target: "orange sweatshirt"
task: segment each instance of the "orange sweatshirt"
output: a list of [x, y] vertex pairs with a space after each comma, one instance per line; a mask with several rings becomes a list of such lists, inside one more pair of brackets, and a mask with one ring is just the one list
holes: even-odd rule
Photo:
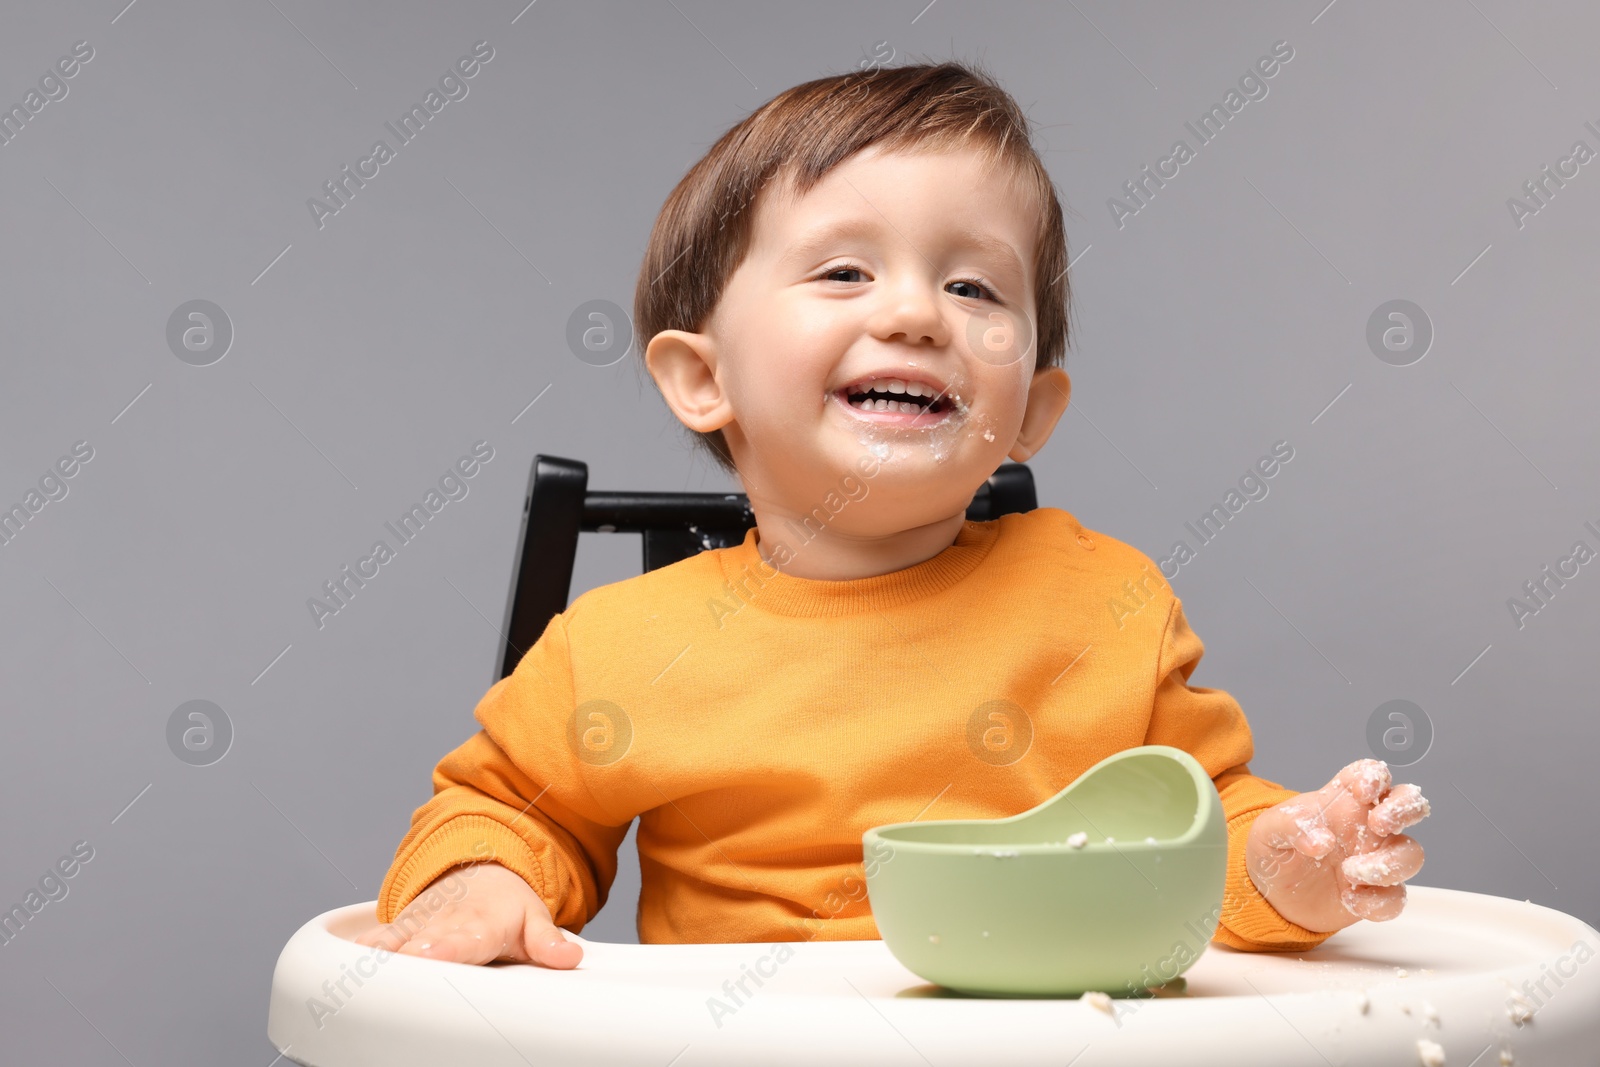
[[417, 809], [379, 893], [378, 919], [389, 923], [434, 880], [458, 865], [491, 858], [521, 875], [541, 896], [558, 925], [577, 933], [603, 906], [616, 873], [618, 847], [635, 817], [642, 878], [637, 924], [643, 944], [877, 939], [864, 883], [862, 833], [873, 826], [916, 819], [1005, 818], [1035, 807], [1113, 752], [1149, 743], [1182, 747], [1212, 774], [1227, 814], [1230, 845], [1223, 908], [1214, 941], [1240, 949], [1306, 950], [1329, 937], [1288, 922], [1260, 895], [1243, 867], [1246, 835], [1258, 812], [1297, 794], [1247, 772], [1253, 740], [1241, 708], [1227, 692], [1187, 685], [1204, 649], [1155, 564], [1137, 549], [1083, 527], [1065, 510], [1041, 508], [962, 527], [953, 546], [906, 570], [835, 582], [787, 576], [762, 559], [753, 527], [740, 544], [587, 591], [556, 617], [510, 675], [490, 688], [474, 712], [482, 729], [436, 765], [433, 798]]

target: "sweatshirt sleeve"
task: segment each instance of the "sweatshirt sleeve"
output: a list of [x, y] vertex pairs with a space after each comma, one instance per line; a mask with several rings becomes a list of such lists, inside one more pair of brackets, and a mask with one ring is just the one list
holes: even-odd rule
[[616, 818], [602, 810], [587, 788], [576, 746], [570, 740], [575, 701], [564, 616], [557, 615], [510, 675], [492, 685], [473, 713], [482, 729], [438, 762], [433, 774], [434, 796], [413, 813], [411, 828], [400, 845], [379, 892], [378, 921], [388, 924], [435, 880], [457, 866], [491, 860], [518, 873], [542, 897], [556, 925], [577, 932], [600, 910], [616, 875], [618, 850], [632, 817]]
[[1221, 916], [1213, 941], [1246, 951], [1305, 951], [1319, 945], [1332, 934], [1312, 931], [1284, 919], [1257, 889], [1244, 866], [1249, 831], [1260, 812], [1299, 794], [1278, 784], [1250, 774], [1247, 763], [1253, 756], [1253, 739], [1241, 707], [1227, 692], [1187, 684], [1203, 654], [1204, 644], [1189, 626], [1179, 600], [1173, 598], [1158, 660], [1154, 705], [1145, 743], [1168, 745], [1188, 751], [1204, 767], [1218, 789], [1227, 820], [1228, 856]]

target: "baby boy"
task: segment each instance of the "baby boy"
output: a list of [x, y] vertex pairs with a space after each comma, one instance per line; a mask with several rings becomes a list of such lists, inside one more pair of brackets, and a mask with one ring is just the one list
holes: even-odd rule
[[642, 943], [875, 939], [864, 879], [862, 832], [877, 825], [923, 818], [1004, 818], [1037, 806], [1112, 752], [1152, 743], [1189, 751], [1214, 779], [1227, 816], [1229, 846], [1223, 907], [1212, 940], [1242, 950], [1307, 950], [1355, 921], [1394, 919], [1424, 852], [1403, 830], [1428, 814], [1427, 800], [1374, 759], [1355, 760], [1318, 791], [1300, 794], [1250, 773], [1252, 735], [1239, 705], [1224, 691], [1187, 685], [1204, 648], [1150, 557], [1049, 507], [973, 523], [965, 513], [977, 490], [1006, 459], [1022, 463], [1041, 450], [1067, 407], [1068, 265], [1061, 207], [1015, 100], [974, 67], [947, 61], [817, 79], [782, 93], [726, 133], [677, 185], [656, 221], [635, 291], [635, 323], [654, 384], [694, 442], [744, 486], [756, 521], [742, 542], [579, 595], [475, 709], [481, 729], [436, 766], [433, 798], [418, 809], [380, 890], [377, 926], [361, 943], [435, 959], [477, 964], [503, 959], [571, 969], [583, 953], [561, 930], [579, 931], [605, 904], [623, 838], [635, 818], [642, 879], [637, 925]]

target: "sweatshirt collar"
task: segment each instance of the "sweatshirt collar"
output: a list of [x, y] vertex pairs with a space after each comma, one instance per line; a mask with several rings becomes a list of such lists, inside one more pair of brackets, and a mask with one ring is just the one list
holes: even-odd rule
[[[757, 545], [758, 529], [749, 527], [741, 544], [718, 551], [723, 576], [728, 585], [723, 596], [732, 598], [731, 608], [752, 607], [779, 615], [802, 617], [839, 617], [877, 609], [892, 609], [930, 597], [955, 585], [979, 566], [998, 538], [1000, 520], [976, 522], [964, 521], [953, 544], [928, 559], [898, 571], [857, 579], [833, 580], [804, 578], [788, 575], [764, 559]], [[799, 554], [800, 548], [790, 545], [791, 554]]]

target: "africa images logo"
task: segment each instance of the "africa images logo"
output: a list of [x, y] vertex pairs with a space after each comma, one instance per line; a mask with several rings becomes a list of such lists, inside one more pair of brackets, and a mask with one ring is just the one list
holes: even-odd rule
[[1153, 199], [1156, 192], [1181, 173], [1181, 168], [1197, 157], [1198, 149], [1214, 141], [1234, 117], [1241, 113], [1249, 102], [1264, 100], [1269, 92], [1267, 81], [1276, 75], [1296, 54], [1287, 41], [1281, 40], [1274, 43], [1271, 53], [1260, 57], [1237, 81], [1238, 89], [1229, 88], [1221, 102], [1215, 103], [1194, 122], [1185, 121], [1184, 126], [1197, 139], [1194, 148], [1182, 137], [1173, 142], [1169, 154], [1158, 159], [1153, 174], [1149, 163], [1141, 167], [1141, 175], [1124, 182], [1122, 188], [1128, 200], [1110, 196], [1105, 204], [1118, 231], [1125, 227], [1126, 219], [1139, 213]]
[[470, 91], [467, 81], [481, 72], [482, 66], [492, 60], [495, 54], [488, 41], [477, 41], [470, 55], [463, 56], [439, 78], [438, 89], [429, 88], [421, 103], [415, 103], [398, 119], [399, 127], [387, 120], [384, 124], [396, 139], [397, 147], [392, 147], [383, 139], [375, 140], [368, 155], [357, 160], [353, 174], [349, 163], [342, 166], [339, 177], [323, 182], [323, 191], [331, 203], [315, 197], [308, 198], [307, 206], [318, 230], [325, 228], [327, 217], [338, 214], [367, 182], [380, 174], [380, 168], [397, 157], [397, 148], [405, 146], [421, 133], [431, 119], [441, 113], [448, 103], [465, 99]]
[[[470, 490], [467, 480], [476, 476], [495, 455], [493, 447], [484, 439], [474, 444], [470, 455], [463, 456], [438, 479], [438, 488], [429, 487], [421, 502], [412, 505], [398, 520], [398, 526], [387, 521], [383, 524], [400, 546], [408, 545], [419, 535], [428, 522], [442, 511], [448, 502], [463, 500]], [[326, 617], [336, 615], [352, 601], [357, 592], [380, 573], [380, 568], [397, 558], [398, 551], [382, 539], [374, 541], [369, 553], [356, 561], [353, 572], [349, 564], [344, 565], [335, 578], [324, 582], [322, 589], [328, 600], [311, 597], [307, 599], [306, 606], [318, 630], [324, 629]]]

